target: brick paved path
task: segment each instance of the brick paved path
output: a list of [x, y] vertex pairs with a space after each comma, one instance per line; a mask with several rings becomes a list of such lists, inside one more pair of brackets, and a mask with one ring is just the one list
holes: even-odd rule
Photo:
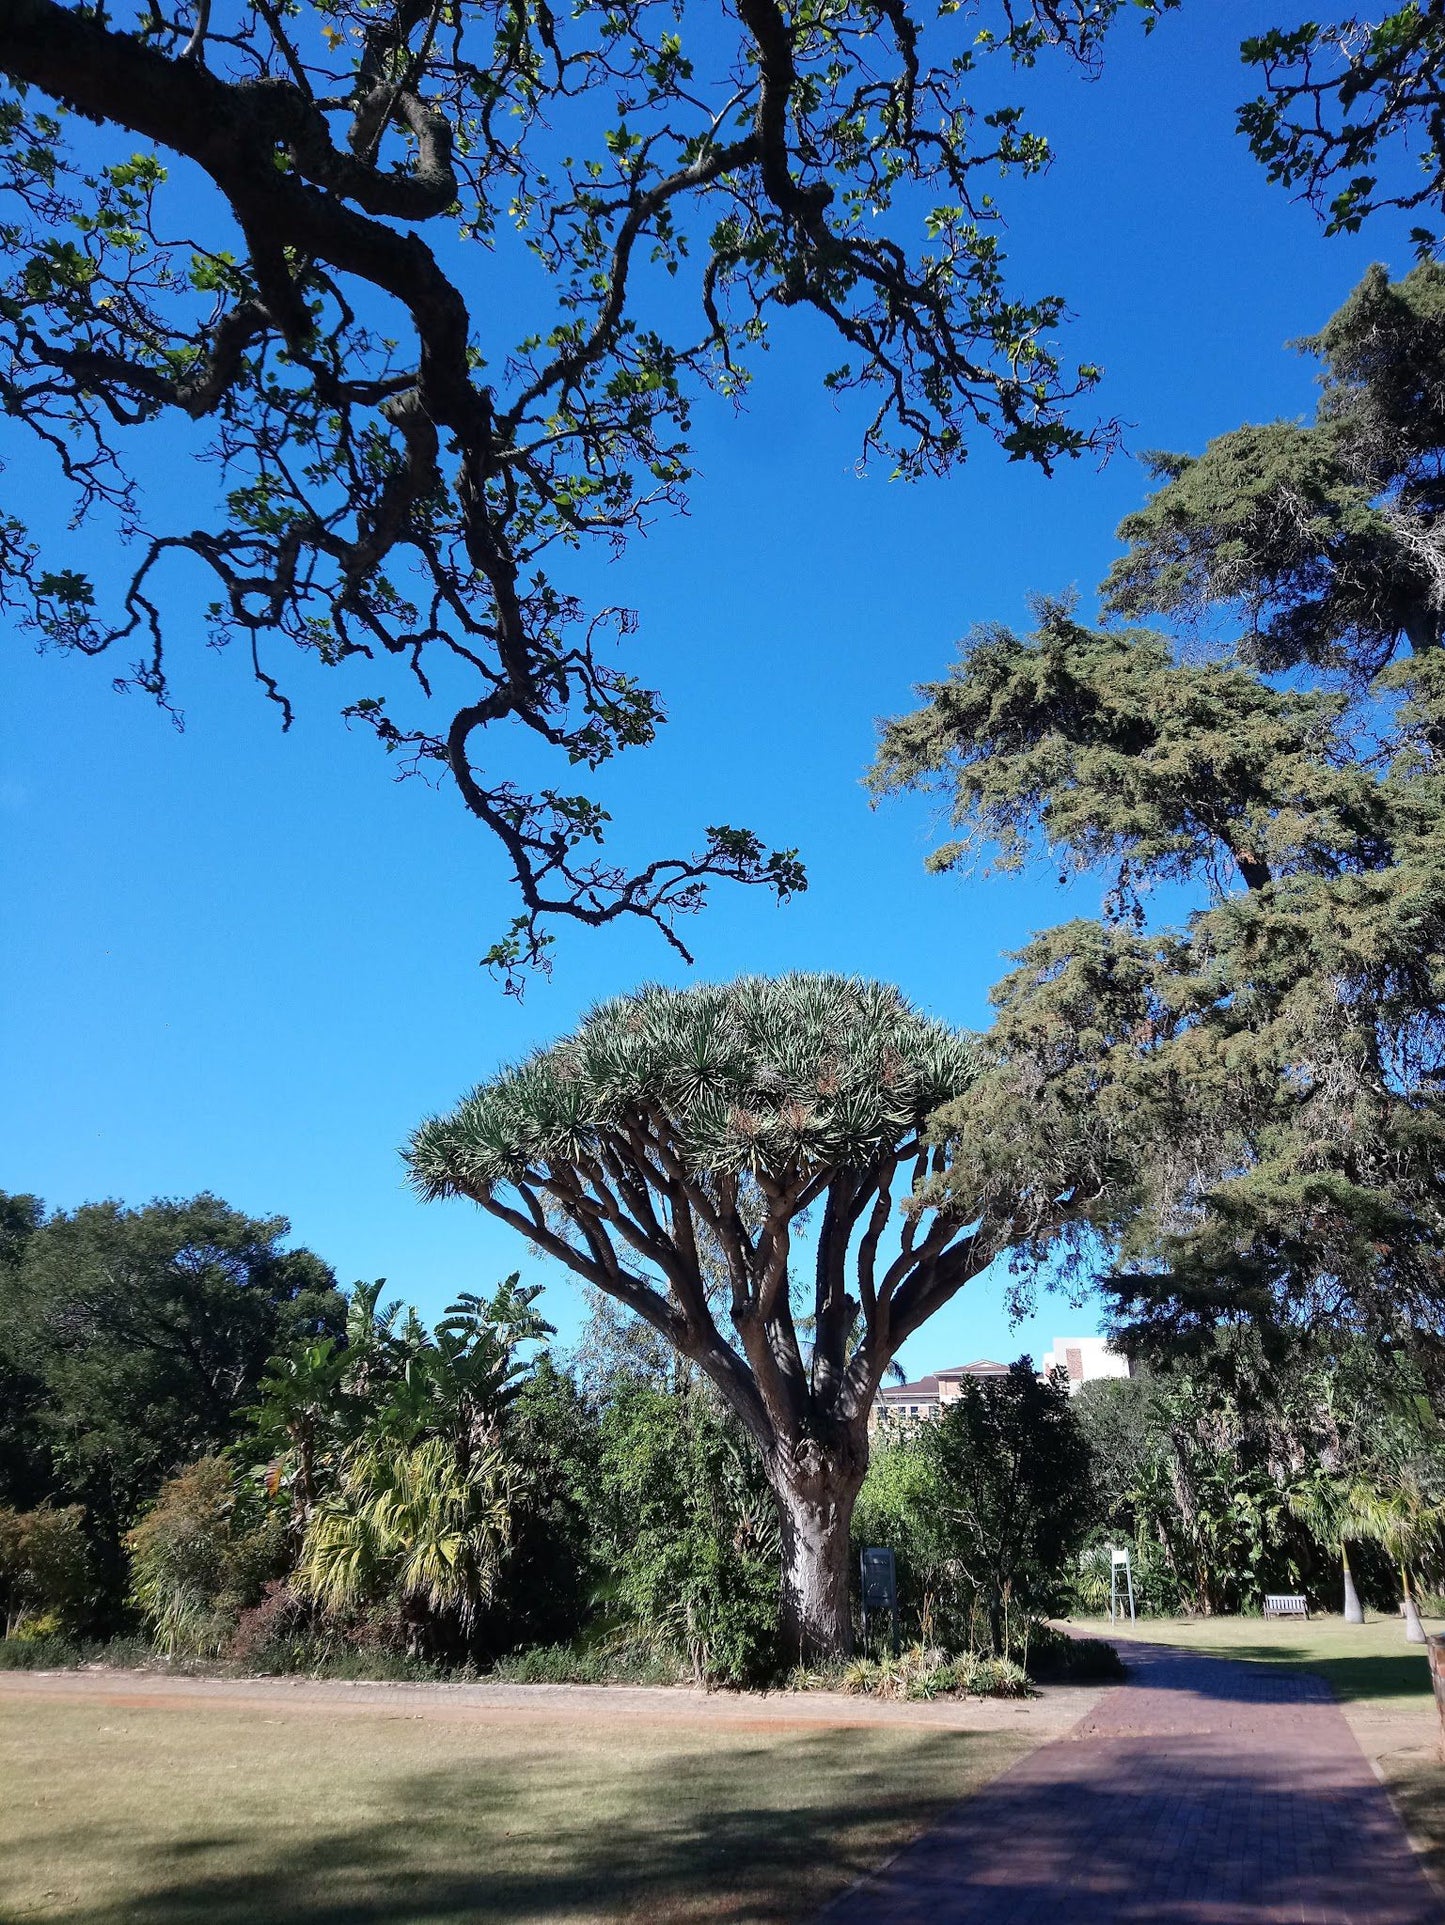
[[1420, 1869], [1392, 1808], [1322, 1679], [1144, 1645], [1124, 1646], [1132, 1682], [1109, 1692], [1069, 1735], [1033, 1752], [900, 1855], [877, 1879], [846, 1894], [824, 1911], [818, 1925], [1191, 1925], [1440, 1925], [1445, 1911]]

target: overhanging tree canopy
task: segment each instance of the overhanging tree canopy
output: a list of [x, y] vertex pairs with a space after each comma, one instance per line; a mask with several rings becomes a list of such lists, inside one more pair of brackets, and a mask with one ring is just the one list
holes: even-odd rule
[[[1440, 110], [1445, 67], [1445, 13], [1436, 0], [1407, 0], [1407, 4], [1379, 6], [1331, 21], [1297, 20], [1245, 40], [1242, 50], [1246, 62], [1259, 69], [1265, 91], [1240, 109], [1239, 126], [1273, 179], [1298, 192], [1319, 211], [1330, 233], [1357, 231], [1369, 215], [1388, 209], [1438, 216], [1445, 201], [1445, 149]], [[1422, 251], [1435, 247], [1440, 235], [1422, 224], [1411, 234]]]
[[[902, 0], [857, 0], [839, 10], [755, 0], [684, 22], [672, 4], [593, 0], [564, 12], [439, 0], [185, 0], [96, 8], [53, 0], [0, 1], [0, 220], [12, 265], [0, 288], [0, 402], [63, 468], [81, 515], [99, 512], [132, 546], [116, 594], [102, 592], [71, 542], [41, 552], [14, 500], [0, 523], [0, 592], [44, 642], [90, 653], [140, 650], [129, 679], [169, 702], [167, 571], [208, 584], [213, 634], [242, 641], [257, 679], [290, 721], [284, 646], [353, 671], [346, 710], [410, 768], [447, 774], [508, 855], [523, 913], [490, 958], [510, 969], [544, 957], [547, 919], [642, 917], [667, 930], [718, 875], [788, 891], [802, 885], [795, 851], [768, 852], [752, 832], [715, 826], [700, 851], [629, 872], [600, 852], [607, 811], [561, 776], [653, 738], [661, 700], [608, 655], [619, 610], [586, 611], [553, 574], [567, 549], [593, 536], [619, 545], [687, 483], [691, 399], [702, 387], [742, 395], [750, 357], [780, 310], [808, 308], [822, 325], [827, 386], [863, 397], [865, 447], [907, 473], [947, 470], [978, 431], [1044, 467], [1105, 435], [1066, 418], [1098, 371], [1064, 366], [1052, 342], [1061, 300], [1016, 298], [1005, 283], [989, 183], [1045, 166], [1049, 149], [978, 72], [991, 54], [1027, 67], [1052, 45], [1091, 64], [1119, 0], [970, 0], [933, 18]], [[168, 525], [154, 522], [135, 486], [147, 452], [210, 452], [224, 498]], [[418, 723], [361, 664], [391, 657], [451, 719]], [[555, 776], [525, 752], [498, 769], [502, 722], [519, 723]], [[165, 422], [206, 424], [207, 438], [152, 444]]]
[[[653, 987], [600, 1006], [572, 1036], [480, 1087], [451, 1114], [421, 1126], [407, 1151], [413, 1182], [424, 1197], [467, 1196], [647, 1321], [708, 1375], [756, 1441], [780, 1508], [785, 1546], [785, 1595], [794, 1641], [805, 1650], [837, 1651], [848, 1638], [848, 1524], [867, 1461], [867, 1418], [886, 1366], [903, 1341], [1003, 1250], [1069, 1205], [1057, 1195], [1011, 1188], [981, 1172], [973, 1191], [929, 1192], [943, 1158], [924, 1136], [930, 1113], [975, 1085], [973, 1040], [919, 1014], [893, 988], [842, 976], [794, 975], [678, 991]], [[801, 1225], [810, 1212], [815, 1246], [807, 1289], [798, 1276]]]

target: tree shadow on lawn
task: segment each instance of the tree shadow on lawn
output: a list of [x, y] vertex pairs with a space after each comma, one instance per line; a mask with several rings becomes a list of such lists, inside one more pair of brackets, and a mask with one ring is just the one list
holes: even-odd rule
[[[79, 1925], [440, 1925], [464, 1919], [479, 1925], [520, 1925], [520, 1921], [707, 1921], [709, 1925], [776, 1925], [803, 1918], [956, 1802], [956, 1789], [919, 1799], [919, 1784], [958, 1787], [956, 1733], [923, 1737], [904, 1770], [877, 1775], [850, 1767], [837, 1747], [849, 1734], [829, 1732], [798, 1739], [795, 1783], [816, 1771], [837, 1784], [819, 1803], [762, 1802], [755, 1794], [759, 1769], [776, 1784], [776, 1745], [746, 1748], [683, 1767], [704, 1777], [679, 1796], [678, 1760], [636, 1772], [624, 1811], [590, 1809], [583, 1759], [565, 1790], [566, 1821], [548, 1834], [507, 1829], [514, 1806], [509, 1786], [486, 1777], [485, 1757], [458, 1767], [399, 1777], [385, 1786], [385, 1823], [313, 1824], [287, 1838], [279, 1822], [267, 1835], [214, 1823], [214, 1806], [184, 1840], [82, 1836], [82, 1824], [26, 1846], [59, 1868], [90, 1851], [130, 1861], [114, 1895], [35, 1915]], [[997, 1767], [1011, 1762], [1012, 1745], [992, 1760]]]
[[[1326, 1679], [1341, 1702], [1395, 1698], [1429, 1698], [1431, 1689], [1427, 1658], [1418, 1646], [1395, 1653], [1322, 1654], [1315, 1648], [1274, 1644], [1241, 1644], [1215, 1650], [1183, 1645], [1154, 1646], [1154, 1651], [1175, 1659], [1200, 1662], [1177, 1667], [1150, 1654], [1130, 1654], [1125, 1640], [1120, 1640], [1131, 1683], [1154, 1689], [1192, 1691], [1218, 1700], [1245, 1702], [1289, 1702], [1299, 1699], [1298, 1675], [1305, 1672]], [[1279, 1683], [1271, 1687], [1265, 1667], [1275, 1673]], [[1248, 1670], [1231, 1673], [1230, 1666], [1248, 1665]], [[1140, 1635], [1138, 1643], [1148, 1643], [1147, 1632]]]
[[[1424, 1862], [1432, 1873], [1437, 1889], [1445, 1899], [1445, 1764], [1436, 1753], [1404, 1764], [1397, 1761], [1387, 1775], [1390, 1794]], [[1445, 1918], [1445, 1903], [1440, 1914]]]
[[1322, 1658], [1305, 1656], [1298, 1660], [1327, 1677], [1340, 1701], [1349, 1702], [1371, 1699], [1402, 1698], [1430, 1699], [1432, 1692], [1428, 1662], [1424, 1652], [1417, 1647], [1397, 1654], [1360, 1655]]

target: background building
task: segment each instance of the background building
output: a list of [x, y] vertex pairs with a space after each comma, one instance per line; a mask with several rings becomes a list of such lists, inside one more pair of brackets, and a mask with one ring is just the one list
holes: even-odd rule
[[941, 1409], [959, 1398], [962, 1380], [966, 1377], [993, 1377], [1007, 1375], [1007, 1366], [991, 1360], [977, 1360], [971, 1363], [943, 1370], [902, 1385], [888, 1385], [881, 1387], [874, 1405], [873, 1421], [884, 1415], [906, 1421], [917, 1421], [935, 1418]]
[[1055, 1337], [1052, 1349], [1044, 1355], [1042, 1366], [1045, 1373], [1057, 1368], [1063, 1370], [1068, 1378], [1070, 1393], [1075, 1394], [1084, 1383], [1102, 1378], [1124, 1378], [1132, 1375], [1128, 1357], [1110, 1347], [1107, 1339], [1097, 1336], [1082, 1337]]
[[[961, 1382], [967, 1377], [996, 1377], [1006, 1375], [1008, 1366], [992, 1360], [983, 1359], [931, 1373], [909, 1383], [881, 1386], [875, 1402], [872, 1419], [874, 1426], [883, 1415], [905, 1423], [932, 1420], [961, 1394]], [[1095, 1336], [1079, 1337], [1056, 1337], [1041, 1363], [1044, 1375], [1056, 1368], [1065, 1371], [1071, 1396], [1086, 1382], [1104, 1378], [1123, 1378], [1132, 1375], [1128, 1357], [1111, 1348], [1106, 1338]]]

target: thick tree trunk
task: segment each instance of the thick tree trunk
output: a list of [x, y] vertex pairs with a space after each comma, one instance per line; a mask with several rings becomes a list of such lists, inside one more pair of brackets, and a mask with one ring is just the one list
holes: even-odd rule
[[1346, 1547], [1342, 1543], [1341, 1551], [1343, 1582], [1343, 1618], [1345, 1623], [1358, 1625], [1364, 1622], [1363, 1610], [1354, 1581]]
[[824, 1663], [847, 1655], [852, 1647], [851, 1578], [851, 1518], [861, 1479], [836, 1469], [813, 1477], [803, 1489], [778, 1477], [773, 1486], [780, 1519], [782, 1546], [782, 1630], [785, 1654], [791, 1662], [805, 1664]]

